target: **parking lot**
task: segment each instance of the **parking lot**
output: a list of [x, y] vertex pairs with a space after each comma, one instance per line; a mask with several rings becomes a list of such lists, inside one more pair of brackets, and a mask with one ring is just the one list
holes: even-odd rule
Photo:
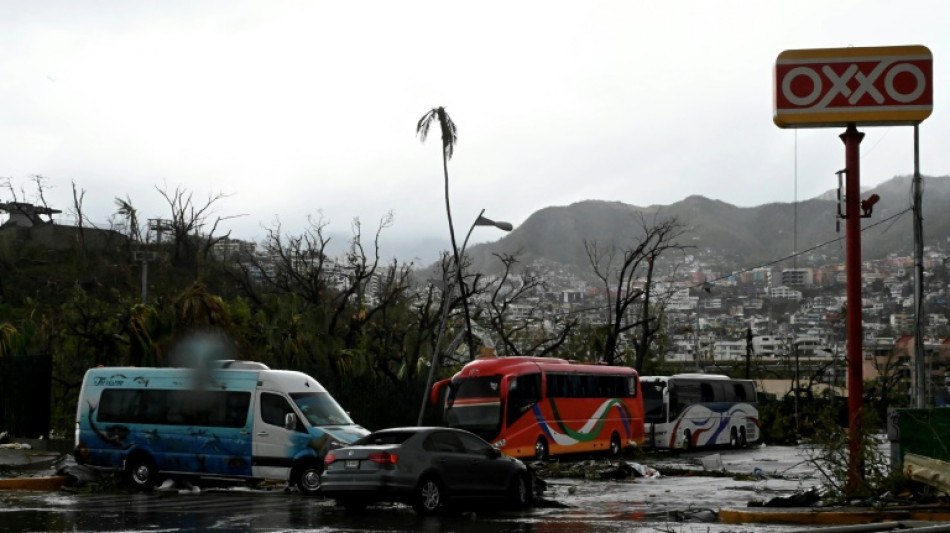
[[[477, 508], [435, 517], [419, 518], [408, 505], [376, 504], [359, 513], [347, 513], [324, 498], [305, 498], [295, 492], [285, 492], [282, 487], [254, 490], [243, 487], [190, 487], [181, 485], [147, 495], [123, 491], [85, 494], [80, 492], [29, 493], [21, 492], [0, 494], [0, 524], [13, 530], [84, 531], [139, 531], [161, 529], [196, 531], [213, 528], [223, 531], [429, 531], [613, 532], [641, 529], [683, 532], [750, 531], [792, 531], [803, 527], [783, 525], [731, 525], [718, 522], [718, 510], [784, 497], [820, 484], [810, 463], [805, 448], [757, 446], [746, 450], [722, 450], [646, 456], [643, 460], [624, 459], [624, 468], [642, 469], [647, 475], [637, 474], [619, 479], [607, 479], [621, 463], [594, 456], [550, 463], [538, 471], [544, 476], [559, 470], [559, 474], [544, 479], [547, 486], [543, 500], [531, 509], [518, 511]], [[676, 471], [678, 475], [654, 475], [655, 470]]]

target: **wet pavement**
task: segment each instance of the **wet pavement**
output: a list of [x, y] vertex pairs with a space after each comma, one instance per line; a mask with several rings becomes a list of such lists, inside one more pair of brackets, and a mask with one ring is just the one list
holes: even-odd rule
[[640, 530], [699, 533], [734, 532], [774, 532], [802, 530], [802, 525], [734, 525], [717, 522], [718, 510], [728, 507], [747, 507], [750, 502], [762, 503], [777, 497], [786, 497], [822, 484], [809, 462], [807, 448], [758, 446], [742, 450], [719, 450], [625, 458], [623, 471], [638, 470], [636, 475], [613, 480], [602, 478], [616, 474], [619, 462], [595, 457], [546, 464], [538, 470], [547, 485], [543, 500], [531, 509], [520, 511], [496, 511], [488, 507], [437, 517], [419, 518], [407, 505], [373, 506], [357, 514], [348, 514], [323, 498], [306, 498], [278, 487], [268, 490], [253, 490], [241, 487], [177, 489], [141, 495], [119, 490], [86, 494], [79, 492], [0, 492], [0, 531], [202, 531], [212, 528], [221, 531], [325, 531], [522, 532], [605, 533]]

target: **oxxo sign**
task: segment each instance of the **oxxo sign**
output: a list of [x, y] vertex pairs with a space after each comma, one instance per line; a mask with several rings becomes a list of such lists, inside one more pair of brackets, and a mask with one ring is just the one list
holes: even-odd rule
[[832, 49], [787, 50], [778, 55], [774, 72], [774, 123], [783, 128], [843, 126], [852, 123], [867, 125], [892, 125], [917, 123], [928, 117], [932, 110], [932, 53], [924, 45], [890, 47], [859, 47]]

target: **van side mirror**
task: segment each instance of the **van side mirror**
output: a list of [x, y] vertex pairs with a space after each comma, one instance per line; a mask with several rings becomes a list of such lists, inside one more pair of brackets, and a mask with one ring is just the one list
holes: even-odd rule
[[297, 425], [296, 415], [293, 413], [286, 413], [284, 419], [284, 428], [288, 430], [294, 430]]

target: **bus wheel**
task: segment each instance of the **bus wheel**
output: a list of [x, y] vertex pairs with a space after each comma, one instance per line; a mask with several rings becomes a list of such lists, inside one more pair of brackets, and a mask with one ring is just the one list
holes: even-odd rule
[[733, 448], [738, 448], [739, 446], [739, 439], [738, 434], [735, 428], [732, 428], [730, 434], [730, 447]]
[[747, 438], [745, 430], [745, 428], [740, 428], [739, 433], [739, 446], [744, 448], [748, 446]]
[[157, 478], [158, 474], [156, 465], [150, 457], [144, 453], [135, 453], [126, 458], [125, 465], [125, 473], [127, 481], [134, 487], [143, 491], [151, 491], [157, 483]]
[[612, 433], [610, 441], [610, 447], [609, 451], [611, 456], [616, 457], [620, 455], [622, 450], [621, 440], [617, 433]]
[[321, 484], [321, 470], [319, 464], [315, 461], [307, 461], [296, 466], [291, 476], [292, 481], [302, 495], [312, 496], [320, 492]]
[[690, 450], [693, 448], [692, 437], [690, 430], [686, 430], [684, 433], [684, 449], [686, 450]]
[[535, 448], [535, 459], [539, 461], [543, 461], [549, 459], [549, 449], [547, 441], [544, 437], [539, 437], [536, 443]]

